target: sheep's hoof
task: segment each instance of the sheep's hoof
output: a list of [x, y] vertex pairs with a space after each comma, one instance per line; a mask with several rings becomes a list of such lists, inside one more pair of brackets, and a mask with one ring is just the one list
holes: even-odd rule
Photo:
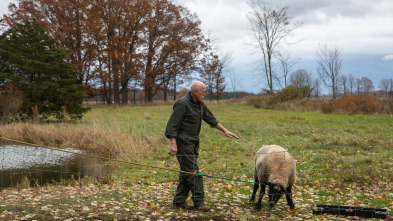
[[261, 210], [261, 205], [256, 204], [254, 208], [256, 210]]
[[275, 205], [276, 204], [272, 201], [270, 202], [268, 202], [269, 207], [274, 207]]

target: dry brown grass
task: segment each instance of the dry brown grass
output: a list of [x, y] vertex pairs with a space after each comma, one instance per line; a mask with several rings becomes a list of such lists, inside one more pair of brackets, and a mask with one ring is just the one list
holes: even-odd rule
[[266, 95], [250, 96], [247, 97], [247, 104], [251, 105], [257, 108], [269, 109], [296, 112], [311, 112], [328, 113], [355, 114], [373, 114], [392, 115], [393, 111], [393, 101], [391, 100], [381, 99], [373, 96], [360, 94], [353, 94], [355, 95], [341, 97], [335, 100], [331, 99], [317, 98], [309, 98], [297, 99], [281, 102], [275, 101], [273, 96]]
[[17, 86], [10, 85], [6, 87], [5, 86], [5, 90], [1, 90], [0, 93], [0, 121], [3, 122], [7, 122], [17, 117], [17, 112], [21, 109], [22, 105], [22, 93], [18, 88]]
[[243, 98], [231, 98], [233, 99], [218, 100], [220, 101], [214, 100], [203, 100], [203, 102], [209, 105], [210, 104], [247, 104], [247, 99]]
[[95, 150], [99, 153], [113, 157], [123, 160], [135, 159], [142, 154], [155, 152], [159, 145], [159, 141], [143, 136], [136, 136], [117, 129], [106, 130], [96, 125], [92, 128], [77, 124], [45, 124], [23, 123], [14, 123], [12, 124], [8, 124], [0, 125], [0, 136], [11, 139], [35, 144], [56, 147], [71, 147], [80, 149]]

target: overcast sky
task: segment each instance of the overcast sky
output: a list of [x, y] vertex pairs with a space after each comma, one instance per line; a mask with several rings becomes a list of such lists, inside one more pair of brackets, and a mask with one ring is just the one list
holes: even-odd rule
[[[304, 24], [295, 31], [295, 35], [288, 40], [294, 43], [288, 46], [287, 50], [294, 56], [298, 57], [300, 61], [295, 68], [302, 68], [312, 72], [316, 78], [314, 55], [319, 43], [325, 43], [341, 49], [343, 60], [342, 74], [352, 73], [359, 78], [364, 76], [373, 80], [377, 90], [380, 79], [393, 78], [393, 0], [285, 0], [269, 1], [272, 8], [288, 6], [288, 13], [295, 21], [299, 21]], [[252, 40], [249, 29], [248, 15], [250, 10], [246, 0], [183, 0], [184, 5], [197, 14], [202, 22], [202, 27], [205, 33], [214, 33], [220, 40], [222, 50], [232, 53], [233, 59], [232, 65], [236, 73], [244, 78], [242, 82], [244, 90], [258, 92], [267, 86], [256, 80], [256, 75], [252, 67], [256, 58], [252, 53], [252, 48], [246, 45]]]
[[[287, 40], [297, 43], [287, 46], [287, 51], [300, 59], [295, 69], [302, 68], [312, 72], [316, 78], [314, 55], [319, 43], [325, 43], [341, 49], [343, 60], [342, 74], [352, 73], [359, 78], [364, 76], [372, 79], [377, 90], [380, 79], [393, 78], [393, 0], [280, 0], [270, 0], [270, 4], [272, 8], [289, 6], [288, 14], [296, 21], [300, 21], [304, 24], [294, 32], [294, 36]], [[215, 36], [222, 51], [232, 53], [232, 69], [241, 85], [243, 90], [256, 93], [260, 92], [262, 88], [267, 88], [265, 84], [257, 80], [257, 75], [253, 69], [256, 58], [248, 44], [252, 42], [247, 16], [250, 9], [245, 0], [177, 0], [197, 14], [202, 23], [202, 29], [205, 34], [211, 34]], [[0, 15], [8, 12], [7, 5], [13, 0], [0, 0]], [[231, 90], [229, 81], [226, 87]]]

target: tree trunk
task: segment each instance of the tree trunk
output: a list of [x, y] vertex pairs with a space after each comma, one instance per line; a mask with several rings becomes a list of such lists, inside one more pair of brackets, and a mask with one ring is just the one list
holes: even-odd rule
[[107, 100], [107, 104], [110, 104], [108, 105], [112, 104], [112, 87], [110, 83], [109, 82], [108, 87]]
[[145, 102], [153, 102], [154, 95], [153, 94], [153, 86], [149, 83], [148, 82], [152, 80], [148, 79], [151, 77], [147, 77], [146, 82], [147, 80], [146, 84], [147, 83], [145, 86]]
[[128, 103], [128, 89], [127, 91], [128, 87], [127, 88], [128, 84], [128, 80], [123, 80], [121, 84], [122, 88], [121, 89], [122, 101], [122, 105], [127, 105]]
[[174, 96], [174, 101], [176, 101], [177, 95], [177, 87], [176, 78], [176, 74], [174, 77], [174, 92], [173, 90]]
[[333, 93], [333, 99], [336, 99], [336, 91], [335, 80], [333, 77], [333, 83], [332, 81], [333, 85], [332, 83], [333, 87], [332, 85], [333, 91], [332, 89]]
[[103, 101], [104, 105], [107, 104], [107, 95], [106, 88], [106, 84], [104, 81], [103, 88], [103, 94], [102, 92]]
[[76, 44], [77, 52], [77, 64], [76, 66], [79, 72], [78, 83], [82, 85], [85, 72], [84, 74], [83, 72], [82, 57], [82, 45], [81, 47], [82, 43], [81, 25], [80, 10], [79, 5], [77, 9], [76, 7], [76, 17], [77, 27], [76, 25], [77, 30], [77, 34], [76, 38], [77, 42]]
[[165, 81], [163, 84], [163, 91], [164, 97], [164, 101], [165, 101], [169, 100], [167, 98], [167, 92], [168, 94], [167, 89], [167, 84]]
[[133, 103], [136, 104], [136, 91], [132, 92], [134, 93], [133, 99]]
[[119, 74], [117, 69], [114, 69], [113, 72], [114, 77], [112, 78], [114, 79], [113, 84], [114, 103], [116, 104], [120, 104], [120, 96], [119, 79]]
[[268, 51], [268, 61], [269, 77], [269, 87], [271, 94], [275, 93], [273, 91], [273, 86], [272, 82], [273, 82], [272, 72], [271, 61], [271, 55]]

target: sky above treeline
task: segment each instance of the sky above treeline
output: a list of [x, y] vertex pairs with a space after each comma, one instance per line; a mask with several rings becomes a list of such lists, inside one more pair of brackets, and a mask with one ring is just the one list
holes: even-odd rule
[[[343, 60], [342, 69], [342, 74], [353, 74], [356, 78], [367, 77], [373, 81], [377, 91], [380, 80], [387, 78], [393, 78], [393, 25], [393, 0], [387, 0], [273, 0], [269, 0], [269, 5], [273, 8], [281, 8], [288, 5], [288, 15], [293, 17], [293, 21], [298, 21], [303, 23], [288, 40], [291, 44], [287, 45], [284, 50], [299, 59], [293, 71], [297, 69], [304, 69], [312, 73], [314, 78], [317, 77], [316, 66], [314, 55], [318, 45], [326, 43], [332, 46], [340, 48]], [[254, 50], [249, 44], [253, 42], [248, 17], [251, 10], [246, 0], [175, 0], [188, 8], [191, 12], [196, 13], [201, 21], [202, 29], [205, 35], [213, 36], [222, 53], [229, 53], [233, 56], [230, 68], [238, 83], [235, 90], [243, 90], [248, 92], [259, 93], [263, 88], [267, 88], [262, 75], [255, 70], [255, 64], [258, 58]], [[14, 0], [0, 0], [0, 15], [8, 13], [7, 5], [11, 2], [17, 2]], [[228, 78], [227, 83], [227, 90], [232, 91], [231, 84]]]

